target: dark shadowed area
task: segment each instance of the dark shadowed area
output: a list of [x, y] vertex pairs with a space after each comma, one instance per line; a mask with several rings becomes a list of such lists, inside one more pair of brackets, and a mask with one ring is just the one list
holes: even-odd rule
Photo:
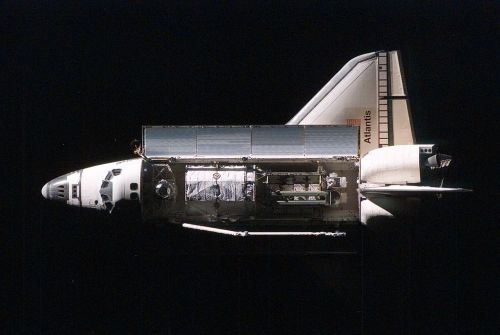
[[[39, 2], [21, 1], [2, 5], [2, 77], [10, 79], [2, 96], [9, 112], [4, 122], [7, 138], [4, 162], [14, 174], [5, 174], [6, 247], [13, 254], [6, 293], [7, 309], [4, 334], [441, 334], [498, 334], [497, 308], [498, 216], [498, 108], [498, 2], [474, 1], [451, 5], [423, 2], [291, 3], [287, 1], [212, 4], [207, 1], [170, 2], [162, 4], [117, 1], [71, 3], [64, 1]], [[445, 197], [439, 201], [423, 200], [419, 215], [407, 221], [378, 222], [354, 229], [348, 242], [325, 238], [235, 238], [142, 223], [136, 209], [126, 209], [112, 216], [45, 202], [39, 189], [52, 178], [77, 169], [132, 157], [128, 143], [141, 135], [141, 125], [284, 124], [350, 59], [365, 52], [396, 49], [402, 52], [417, 143], [435, 143], [455, 158], [447, 184], [475, 189], [473, 194]]]

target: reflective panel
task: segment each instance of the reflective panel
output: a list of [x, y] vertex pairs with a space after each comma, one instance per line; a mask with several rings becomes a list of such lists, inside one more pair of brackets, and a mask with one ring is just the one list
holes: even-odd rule
[[196, 153], [196, 128], [186, 127], [143, 127], [143, 133], [144, 139], [143, 143], [146, 157], [166, 157], [189, 156], [194, 156]]
[[247, 156], [251, 154], [251, 128], [247, 127], [212, 127], [208, 128], [197, 128], [197, 156]]
[[202, 158], [206, 157], [227, 158], [278, 158], [282, 157], [293, 158], [315, 158], [341, 156], [358, 156], [358, 126], [309, 126], [295, 125], [293, 126], [207, 126], [177, 127], [143, 126], [143, 135], [144, 155], [150, 158]]
[[328, 155], [336, 156], [341, 155], [356, 155], [358, 145], [357, 141], [358, 133], [358, 127], [317, 127], [305, 126], [305, 155], [309, 157]]
[[275, 127], [271, 126], [269, 127], [254, 127], [252, 133], [252, 154], [260, 156], [304, 156], [304, 131], [303, 127]]

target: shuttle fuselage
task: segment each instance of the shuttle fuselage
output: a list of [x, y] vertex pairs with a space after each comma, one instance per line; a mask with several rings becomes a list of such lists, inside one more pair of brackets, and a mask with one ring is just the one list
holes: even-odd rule
[[380, 216], [394, 216], [403, 207], [405, 197], [466, 191], [462, 189], [442, 187], [442, 171], [448, 168], [452, 157], [437, 153], [433, 145], [415, 145], [406, 90], [399, 53], [395, 51], [386, 52], [380, 51], [359, 56], [348, 62], [285, 126], [143, 126], [142, 145], [138, 151], [139, 158], [99, 165], [69, 173], [54, 179], [43, 186], [42, 193], [45, 198], [76, 206], [112, 212], [118, 202], [139, 202], [144, 220], [160, 220], [173, 223], [199, 222], [206, 224], [226, 223], [269, 222], [282, 224], [317, 222], [323, 223], [358, 222], [367, 223], [372, 218]]

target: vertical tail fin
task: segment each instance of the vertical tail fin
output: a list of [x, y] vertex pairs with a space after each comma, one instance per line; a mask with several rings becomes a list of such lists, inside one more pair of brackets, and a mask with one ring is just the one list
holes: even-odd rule
[[390, 108], [390, 113], [392, 125], [392, 141], [388, 144], [393, 145], [397, 145], [414, 144], [415, 140], [411, 116], [409, 104], [408, 94], [406, 86], [403, 68], [399, 51], [388, 51], [389, 58], [390, 84], [390, 94], [387, 98], [387, 101]]
[[414, 137], [400, 55], [398, 51], [378, 51], [359, 56], [351, 60], [286, 124], [293, 125], [358, 125], [360, 129], [360, 151], [361, 155], [373, 149], [389, 145], [414, 144]]

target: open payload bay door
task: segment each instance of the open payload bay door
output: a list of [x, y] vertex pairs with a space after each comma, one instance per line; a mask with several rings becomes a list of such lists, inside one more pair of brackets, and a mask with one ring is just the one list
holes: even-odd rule
[[358, 125], [360, 129], [360, 156], [376, 148], [393, 145], [414, 144], [414, 137], [403, 70], [399, 51], [380, 51], [365, 54], [352, 59], [292, 118], [286, 125]]
[[327, 159], [354, 159], [358, 157], [358, 128], [354, 126], [323, 126], [313, 125], [309, 126], [299, 125], [286, 126], [282, 125], [269, 126], [263, 125], [250, 125], [246, 126], [143, 126], [143, 142], [144, 155], [150, 159], [159, 160], [173, 158], [198, 162], [204, 159], [210, 159], [239, 161], [280, 160], [294, 160]]

